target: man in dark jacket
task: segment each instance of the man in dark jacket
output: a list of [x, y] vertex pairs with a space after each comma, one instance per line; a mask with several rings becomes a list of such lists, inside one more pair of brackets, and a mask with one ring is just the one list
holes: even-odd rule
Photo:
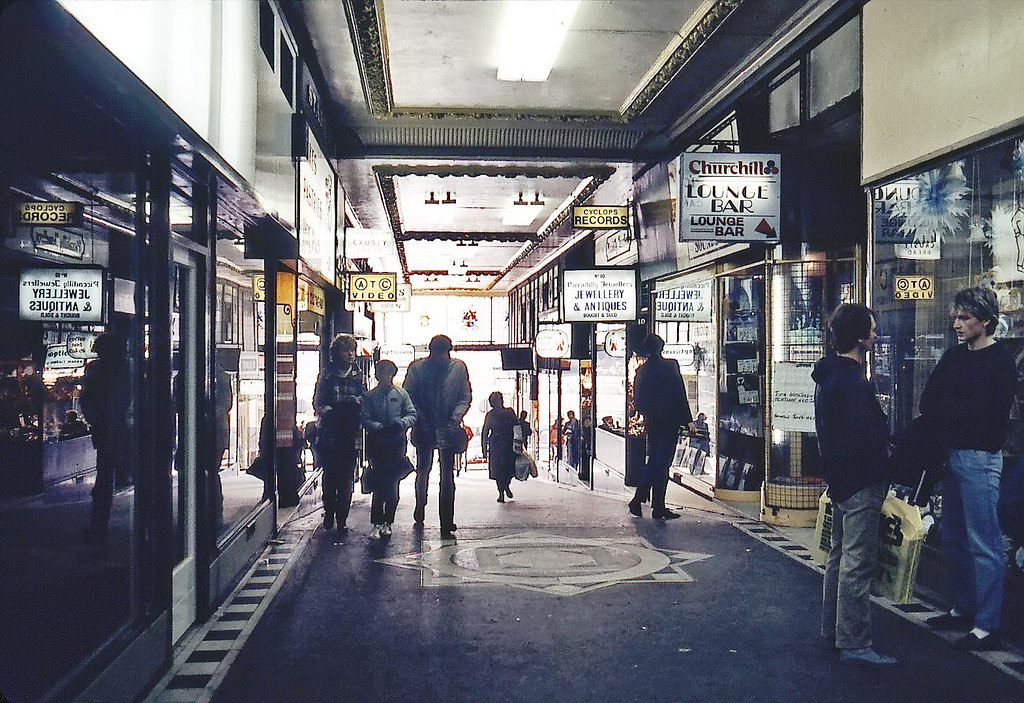
[[642, 349], [648, 360], [637, 370], [633, 384], [635, 408], [643, 415], [647, 438], [647, 460], [633, 498], [629, 503], [629, 510], [633, 515], [642, 516], [642, 504], [650, 491], [652, 506], [652, 517], [659, 519], [678, 519], [679, 514], [667, 509], [665, 505], [669, 469], [676, 449], [680, 428], [684, 425], [693, 425], [693, 420], [677, 360], [663, 358], [664, 339], [653, 333], [645, 339]]
[[318, 378], [314, 392], [313, 405], [318, 415], [319, 423], [317, 449], [323, 469], [323, 502], [325, 511], [324, 529], [332, 529], [336, 520], [339, 533], [346, 531], [353, 489], [355, 470], [361, 432], [360, 407], [366, 388], [362, 372], [355, 363], [356, 351], [356, 338], [342, 333], [333, 340], [330, 349], [330, 359]]
[[417, 412], [417, 419], [412, 431], [412, 442], [417, 449], [416, 478], [416, 505], [414, 511], [414, 523], [422, 527], [425, 515], [429, 474], [432, 467], [434, 449], [438, 450], [441, 471], [439, 502], [440, 525], [442, 537], [450, 538], [457, 529], [454, 519], [455, 492], [454, 473], [454, 456], [465, 452], [468, 440], [460, 422], [470, 407], [471, 391], [468, 370], [464, 362], [451, 358], [452, 342], [446, 335], [437, 335], [430, 340], [428, 358], [414, 360], [408, 368], [403, 386], [410, 396]]
[[832, 504], [832, 541], [824, 576], [821, 633], [839, 650], [841, 662], [873, 666], [893, 666], [897, 660], [874, 651], [872, 640], [870, 588], [877, 560], [880, 511], [887, 489], [886, 463], [888, 439], [887, 421], [864, 371], [864, 358], [876, 339], [875, 322], [871, 310], [860, 304], [843, 304], [837, 308], [829, 322], [830, 337], [835, 353], [818, 360], [811, 375], [817, 385], [814, 400], [817, 438], [823, 470]]

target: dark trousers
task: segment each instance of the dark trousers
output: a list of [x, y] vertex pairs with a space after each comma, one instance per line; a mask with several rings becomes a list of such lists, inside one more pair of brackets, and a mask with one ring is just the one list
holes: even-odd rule
[[120, 460], [120, 454], [118, 446], [119, 439], [114, 437], [101, 437], [94, 435], [94, 445], [96, 449], [96, 477], [94, 486], [91, 492], [92, 497], [90, 527], [92, 531], [98, 534], [103, 534], [107, 532], [111, 510], [116, 467]]
[[322, 456], [323, 466], [322, 480], [323, 490], [323, 502], [326, 516], [335, 516], [339, 527], [345, 526], [349, 512], [353, 491], [355, 467], [355, 457], [348, 452], [341, 456], [335, 455]]
[[393, 524], [399, 499], [399, 481], [396, 477], [381, 481], [372, 494], [370, 518], [373, 525], [385, 524]]
[[[439, 501], [439, 508], [440, 526], [443, 532], [454, 525], [455, 488], [454, 473], [454, 464], [455, 456], [450, 448], [437, 448], [441, 470]], [[416, 505], [414, 511], [414, 520], [421, 523], [424, 519], [426, 506], [428, 501], [428, 489], [429, 475], [433, 464], [434, 448], [417, 447], [416, 479], [415, 483], [416, 497]]]
[[633, 500], [638, 503], [645, 502], [649, 493], [651, 498], [652, 510], [658, 512], [665, 509], [665, 498], [669, 479], [668, 474], [675, 451], [678, 438], [678, 428], [667, 430], [648, 430], [647, 445], [647, 459], [638, 485]]

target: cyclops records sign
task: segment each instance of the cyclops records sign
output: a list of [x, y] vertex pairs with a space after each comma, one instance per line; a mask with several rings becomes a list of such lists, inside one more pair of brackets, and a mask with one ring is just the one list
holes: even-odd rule
[[30, 321], [89, 323], [103, 322], [104, 274], [103, 269], [69, 269], [25, 269], [21, 271], [19, 286], [19, 316], [21, 320]]
[[602, 270], [567, 270], [563, 272], [563, 322], [610, 322], [635, 320], [637, 313], [637, 284], [635, 271], [631, 269], [606, 269]]
[[611, 230], [628, 229], [629, 225], [628, 211], [627, 206], [578, 206], [573, 208], [573, 228], [580, 229]]
[[775, 242], [779, 241], [781, 162], [778, 154], [745, 154], [687, 153], [682, 156], [681, 191], [678, 201], [679, 240], [711, 240], [725, 242]]

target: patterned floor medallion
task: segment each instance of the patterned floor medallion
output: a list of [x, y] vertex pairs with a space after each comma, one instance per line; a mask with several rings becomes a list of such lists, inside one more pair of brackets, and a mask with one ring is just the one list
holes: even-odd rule
[[382, 563], [420, 571], [422, 586], [503, 585], [561, 596], [571, 596], [623, 582], [652, 583], [689, 583], [694, 580], [682, 567], [709, 558], [714, 555], [657, 548], [641, 537], [625, 538], [579, 538], [531, 531], [485, 539], [456, 541], [424, 542], [424, 551], [377, 560]]

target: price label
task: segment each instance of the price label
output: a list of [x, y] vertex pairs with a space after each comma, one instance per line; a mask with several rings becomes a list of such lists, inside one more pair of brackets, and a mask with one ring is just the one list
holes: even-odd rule
[[933, 300], [935, 295], [933, 276], [925, 275], [895, 275], [893, 287], [895, 300]]

